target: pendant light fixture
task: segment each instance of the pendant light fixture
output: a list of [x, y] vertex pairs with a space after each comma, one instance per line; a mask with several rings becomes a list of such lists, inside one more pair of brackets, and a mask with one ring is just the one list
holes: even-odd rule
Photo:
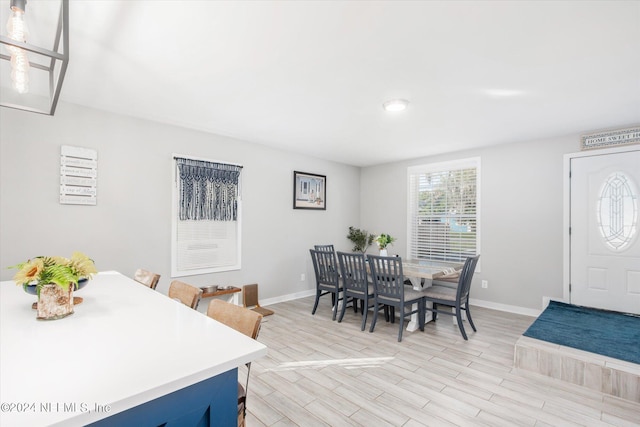
[[[4, 45], [0, 55], [0, 59], [9, 63], [2, 63], [2, 86], [8, 85], [8, 79], [3, 78], [5, 74], [10, 74], [11, 88], [0, 90], [0, 106], [24, 110], [43, 114], [54, 115], [69, 59], [69, 39], [68, 28], [69, 0], [60, 0], [60, 9], [55, 33], [48, 35], [52, 42], [53, 50], [46, 49], [29, 43], [29, 32], [27, 28], [28, 13], [26, 12], [27, 0], [10, 0], [10, 14], [6, 27], [7, 35], [0, 35], [0, 44]], [[30, 8], [50, 7], [51, 0], [34, 1], [30, 1]], [[39, 34], [46, 30], [31, 27]], [[46, 38], [47, 34], [42, 34], [42, 38]], [[46, 11], [39, 15], [46, 15]]]
[[[10, 45], [6, 48], [11, 54], [11, 75], [12, 85], [15, 90], [20, 93], [27, 93], [29, 88], [29, 63], [26, 51], [20, 48]], [[26, 43], [28, 34], [28, 30], [24, 18], [26, 0], [11, 0], [11, 15], [7, 23], [7, 34], [9, 38], [19, 43]]]

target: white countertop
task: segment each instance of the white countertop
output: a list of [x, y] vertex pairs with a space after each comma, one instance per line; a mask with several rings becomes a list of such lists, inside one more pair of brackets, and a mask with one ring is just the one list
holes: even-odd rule
[[[36, 311], [30, 307], [37, 297], [25, 293], [22, 288], [9, 281], [0, 282], [0, 404], [0, 426], [83, 425], [114, 414], [237, 367], [267, 354], [266, 347], [218, 322], [116, 272], [101, 272], [84, 288], [73, 294], [85, 300], [75, 307], [75, 313], [63, 319], [48, 321], [36, 320]], [[104, 412], [93, 411], [98, 404]]]

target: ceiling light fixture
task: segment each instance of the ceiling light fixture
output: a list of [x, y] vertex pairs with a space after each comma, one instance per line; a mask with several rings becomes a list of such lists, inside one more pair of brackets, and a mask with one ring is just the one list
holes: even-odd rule
[[525, 94], [525, 92], [521, 90], [507, 89], [487, 89], [483, 91], [488, 95], [492, 97], [499, 98], [504, 98], [520, 96]]
[[[69, 58], [69, 36], [68, 32], [69, 0], [60, 0], [60, 12], [58, 17], [57, 28], [52, 38], [53, 51], [27, 43], [28, 32], [25, 20], [25, 13], [27, 0], [10, 0], [11, 14], [7, 23], [7, 36], [0, 35], [0, 43], [5, 46], [11, 56], [0, 53], [0, 59], [9, 61], [11, 65], [11, 80], [15, 93], [4, 93], [14, 91], [2, 91], [3, 95], [0, 99], [1, 106], [29, 111], [44, 114], [53, 115], [58, 101]], [[38, 90], [32, 91], [33, 77], [39, 77], [43, 84], [38, 85]]]
[[[8, 46], [7, 49], [11, 54], [11, 78], [13, 88], [20, 93], [27, 93], [29, 88], [29, 63], [27, 54], [23, 49], [13, 46]], [[28, 34], [28, 30], [24, 18], [26, 0], [11, 0], [11, 15], [7, 23], [7, 34], [10, 39], [20, 43], [26, 43]]]
[[393, 112], [397, 112], [405, 110], [408, 107], [409, 101], [408, 101], [404, 99], [393, 99], [383, 103], [383, 107], [385, 111]]

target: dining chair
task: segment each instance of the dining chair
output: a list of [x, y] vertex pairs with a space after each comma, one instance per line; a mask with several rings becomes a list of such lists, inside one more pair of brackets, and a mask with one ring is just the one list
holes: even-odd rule
[[[340, 299], [340, 293], [343, 289], [339, 275], [335, 252], [321, 251], [310, 249], [310, 252], [313, 263], [316, 280], [316, 295], [312, 315], [316, 312], [320, 297], [326, 295], [331, 295], [332, 300], [333, 312], [332, 320], [336, 319], [338, 303]], [[345, 299], [342, 304], [346, 303]]]
[[[331, 252], [335, 253], [334, 245], [330, 244], [326, 245], [314, 245], [314, 249], [320, 251], [324, 251]], [[353, 304], [353, 308], [356, 313], [358, 308], [357, 299], [352, 300]]]
[[[354, 302], [354, 306], [357, 307], [355, 300], [362, 300], [362, 321], [361, 330], [364, 331], [368, 313], [368, 309], [374, 304], [374, 288], [368, 277], [367, 268], [367, 262], [363, 253], [347, 253], [338, 251], [337, 253], [343, 285], [343, 301], [351, 298]], [[343, 303], [338, 322], [342, 322], [346, 309], [347, 304]]]
[[137, 269], [134, 275], [134, 280], [150, 288], [155, 290], [160, 279], [160, 275], [156, 274], [144, 269]]
[[[386, 257], [382, 256], [368, 255], [368, 260], [371, 274], [374, 285], [374, 317], [370, 328], [370, 332], [374, 331], [375, 326], [377, 319], [379, 310], [387, 306], [398, 309], [400, 320], [399, 324], [398, 342], [402, 341], [402, 335], [404, 327], [404, 319], [414, 313], [418, 314], [420, 331], [424, 331], [425, 317], [425, 302], [422, 291], [417, 291], [410, 287], [404, 285], [404, 281], [401, 257]], [[413, 308], [414, 303], [418, 308]]]
[[197, 309], [198, 304], [201, 298], [203, 293], [202, 289], [177, 280], [171, 282], [168, 293], [169, 298], [175, 299], [192, 308], [193, 309]]
[[[456, 316], [457, 323], [464, 340], [469, 340], [464, 328], [461, 311], [465, 311], [468, 321], [474, 332], [477, 330], [472, 320], [469, 307], [469, 298], [470, 288], [474, 272], [480, 255], [467, 258], [463, 267], [460, 272], [458, 280], [458, 284], [456, 288], [445, 285], [436, 284], [423, 290], [425, 301], [433, 303], [433, 307], [425, 309], [432, 312], [432, 320], [435, 321], [438, 313], [449, 315]], [[438, 309], [438, 306], [446, 306], [450, 308], [446, 310]], [[451, 311], [451, 307], [455, 308], [454, 312]]]
[[[259, 333], [261, 322], [263, 317], [261, 314], [246, 308], [218, 299], [213, 299], [208, 305], [206, 315], [218, 321], [255, 340]], [[246, 364], [247, 368], [247, 375], [244, 385], [238, 380], [238, 426], [244, 426], [246, 413], [246, 400], [249, 382], [251, 362]]]

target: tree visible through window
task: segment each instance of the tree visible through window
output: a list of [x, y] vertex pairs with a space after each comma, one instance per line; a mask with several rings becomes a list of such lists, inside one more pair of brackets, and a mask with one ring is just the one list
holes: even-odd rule
[[408, 254], [410, 259], [427, 259], [447, 261], [464, 261], [467, 257], [476, 255], [479, 251], [479, 174], [480, 162], [479, 157], [460, 161], [410, 167], [408, 171], [409, 183], [409, 195]]

